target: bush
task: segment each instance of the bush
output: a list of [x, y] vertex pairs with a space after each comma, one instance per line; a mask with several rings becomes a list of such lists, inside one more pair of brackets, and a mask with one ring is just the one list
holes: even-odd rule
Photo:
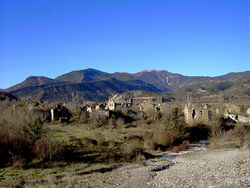
[[86, 112], [77, 112], [73, 113], [73, 114], [70, 121], [73, 123], [78, 124], [85, 124], [89, 123], [89, 114]]
[[153, 133], [152, 139], [155, 145], [164, 146], [168, 145], [169, 141], [168, 135], [167, 131], [163, 129], [158, 129], [160, 130], [155, 130]]
[[9, 126], [7, 125], [13, 126], [17, 128], [26, 124], [32, 124], [36, 119], [40, 119], [42, 122], [46, 121], [47, 117], [47, 111], [37, 107], [38, 108], [30, 108], [30, 106], [29, 105], [24, 103], [25, 102], [15, 102], [10, 105], [6, 106], [2, 106], [0, 102], [0, 125]]
[[29, 162], [36, 158], [43, 160], [54, 160], [61, 157], [62, 150], [62, 146], [58, 142], [54, 140], [52, 136], [45, 136], [41, 133], [44, 133], [42, 128], [44, 123], [38, 118], [32, 123], [28, 123], [23, 126], [17, 126], [8, 124], [0, 127], [0, 153], [1, 159], [0, 165], [1, 167], [8, 166], [25, 166]]
[[0, 165], [1, 167], [14, 165], [15, 167], [15, 164], [20, 164], [17, 166], [25, 166], [27, 162], [31, 161], [33, 154], [31, 150], [31, 144], [30, 140], [25, 137], [23, 133], [19, 130], [13, 129], [14, 127], [9, 126], [3, 127], [4, 126], [0, 127], [0, 157], [1, 155]]
[[40, 138], [41, 137], [43, 124], [40, 118], [36, 118], [38, 119], [35, 119], [33, 123], [29, 123], [23, 126], [22, 129], [23, 133], [26, 138], [30, 140], [30, 142], [34, 142]]
[[167, 116], [165, 120], [164, 121], [166, 128], [166, 130], [178, 132], [184, 132], [184, 130], [186, 126], [186, 124], [184, 120], [183, 114], [182, 114], [180, 109], [178, 108], [174, 108]]
[[236, 124], [232, 120], [228, 119], [225, 119], [224, 117], [216, 115], [213, 116], [213, 121], [209, 124], [210, 132], [210, 137], [212, 137], [212, 138], [220, 136], [223, 132], [223, 131], [227, 131], [234, 128]]
[[152, 138], [154, 149], [158, 149], [165, 150], [168, 148], [172, 147], [174, 145], [180, 145], [185, 138], [186, 136], [186, 131], [185, 133], [186, 128], [186, 124], [184, 120], [183, 114], [179, 108], [175, 108], [171, 110], [171, 111], [168, 115], [164, 117], [162, 121], [164, 125], [164, 128], [159, 128], [153, 131]]
[[65, 147], [64, 146], [61, 142], [59, 142], [52, 137], [52, 135], [46, 135], [48, 136], [44, 136], [35, 142], [33, 146], [33, 151], [37, 159], [39, 159], [43, 161], [48, 161], [48, 160], [52, 161], [57, 160], [63, 160], [64, 156], [63, 157]]
[[185, 140], [182, 142], [183, 143], [177, 146], [174, 146], [172, 149], [173, 152], [177, 152], [185, 150], [189, 148], [189, 143], [190, 145], [189, 141]]
[[99, 143], [95, 140], [88, 138], [77, 138], [73, 136], [71, 136], [69, 141], [71, 146], [75, 148], [75, 150], [80, 150], [85, 149], [86, 151], [86, 149], [90, 150], [95, 149], [95, 148], [98, 144]]
[[90, 112], [89, 123], [93, 128], [94, 128], [103, 127], [101, 126], [108, 125], [108, 118], [105, 114], [96, 112], [92, 112], [91, 114]]
[[155, 130], [153, 133], [152, 139], [154, 144], [154, 149], [158, 149], [165, 150], [165, 149], [170, 147], [175, 144], [178, 144], [178, 142], [182, 143], [178, 140], [181, 140], [183, 135], [178, 132], [163, 130], [165, 129], [158, 129], [159, 130]]
[[220, 135], [216, 137], [210, 139], [210, 146], [212, 149], [231, 148], [239, 148], [245, 145], [247, 145], [249, 148], [250, 142], [250, 126], [248, 125], [239, 125], [235, 127], [235, 128], [228, 131], [225, 131]]
[[143, 156], [144, 150], [143, 146], [142, 142], [141, 142], [137, 140], [132, 140], [128, 142], [129, 143], [124, 144], [123, 154], [124, 156], [124, 160], [128, 162], [131, 161], [138, 161], [144, 159], [145, 159], [144, 154]]

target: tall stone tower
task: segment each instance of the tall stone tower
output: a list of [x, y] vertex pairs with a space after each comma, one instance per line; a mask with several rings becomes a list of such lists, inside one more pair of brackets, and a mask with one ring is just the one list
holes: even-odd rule
[[193, 106], [192, 95], [189, 91], [187, 94], [187, 101], [184, 108], [185, 122], [188, 124], [193, 124], [193, 118], [194, 120], [193, 116], [194, 115], [193, 113], [193, 108], [192, 110]]

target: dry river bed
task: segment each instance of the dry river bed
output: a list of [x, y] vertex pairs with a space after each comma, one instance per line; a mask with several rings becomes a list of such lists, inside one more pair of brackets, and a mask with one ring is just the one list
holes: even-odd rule
[[153, 160], [147, 161], [143, 164], [128, 165], [110, 172], [85, 175], [77, 178], [79, 180], [73, 187], [108, 187], [139, 188], [141, 187], [146, 188], [157, 187], [161, 188], [170, 187], [176, 188], [183, 187], [202, 188], [233, 187], [231, 188], [240, 187], [250, 187], [250, 152], [249, 148], [239, 149], [209, 150], [204, 147], [196, 149], [192, 149], [188, 152], [183, 152], [180, 156], [174, 157], [170, 157], [170, 155], [163, 155], [163, 157]]

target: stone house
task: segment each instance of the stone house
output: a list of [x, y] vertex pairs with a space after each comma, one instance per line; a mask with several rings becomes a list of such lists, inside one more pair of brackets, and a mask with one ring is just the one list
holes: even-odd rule
[[201, 123], [206, 123], [210, 121], [210, 116], [211, 111], [208, 105], [200, 105], [196, 104], [196, 105], [189, 103], [185, 105], [184, 110], [185, 120], [187, 124]]
[[117, 103], [114, 103], [116, 102], [112, 99], [110, 99], [107, 104], [107, 109], [110, 110], [115, 110], [117, 105]]
[[246, 115], [242, 115], [238, 113], [235, 113], [235, 111], [231, 112], [230, 112], [226, 109], [225, 108], [224, 117], [234, 121], [235, 122], [246, 123], [250, 123], [250, 117], [249, 117]]
[[51, 119], [52, 123], [54, 121], [66, 122], [70, 122], [69, 121], [72, 115], [68, 109], [63, 105], [61, 104], [57, 104], [55, 107], [50, 110], [51, 115]]

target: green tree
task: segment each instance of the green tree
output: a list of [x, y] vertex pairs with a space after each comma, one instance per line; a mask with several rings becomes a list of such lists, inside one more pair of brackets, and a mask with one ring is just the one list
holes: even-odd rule
[[164, 123], [165, 123], [166, 130], [171, 131], [181, 132], [184, 131], [185, 124], [182, 112], [181, 111], [179, 108], [174, 108], [168, 115]]
[[43, 124], [40, 118], [36, 118], [33, 122], [34, 123], [29, 123], [24, 126], [23, 128], [23, 132], [27, 138], [28, 139], [32, 142], [34, 142], [38, 140], [41, 136]]

